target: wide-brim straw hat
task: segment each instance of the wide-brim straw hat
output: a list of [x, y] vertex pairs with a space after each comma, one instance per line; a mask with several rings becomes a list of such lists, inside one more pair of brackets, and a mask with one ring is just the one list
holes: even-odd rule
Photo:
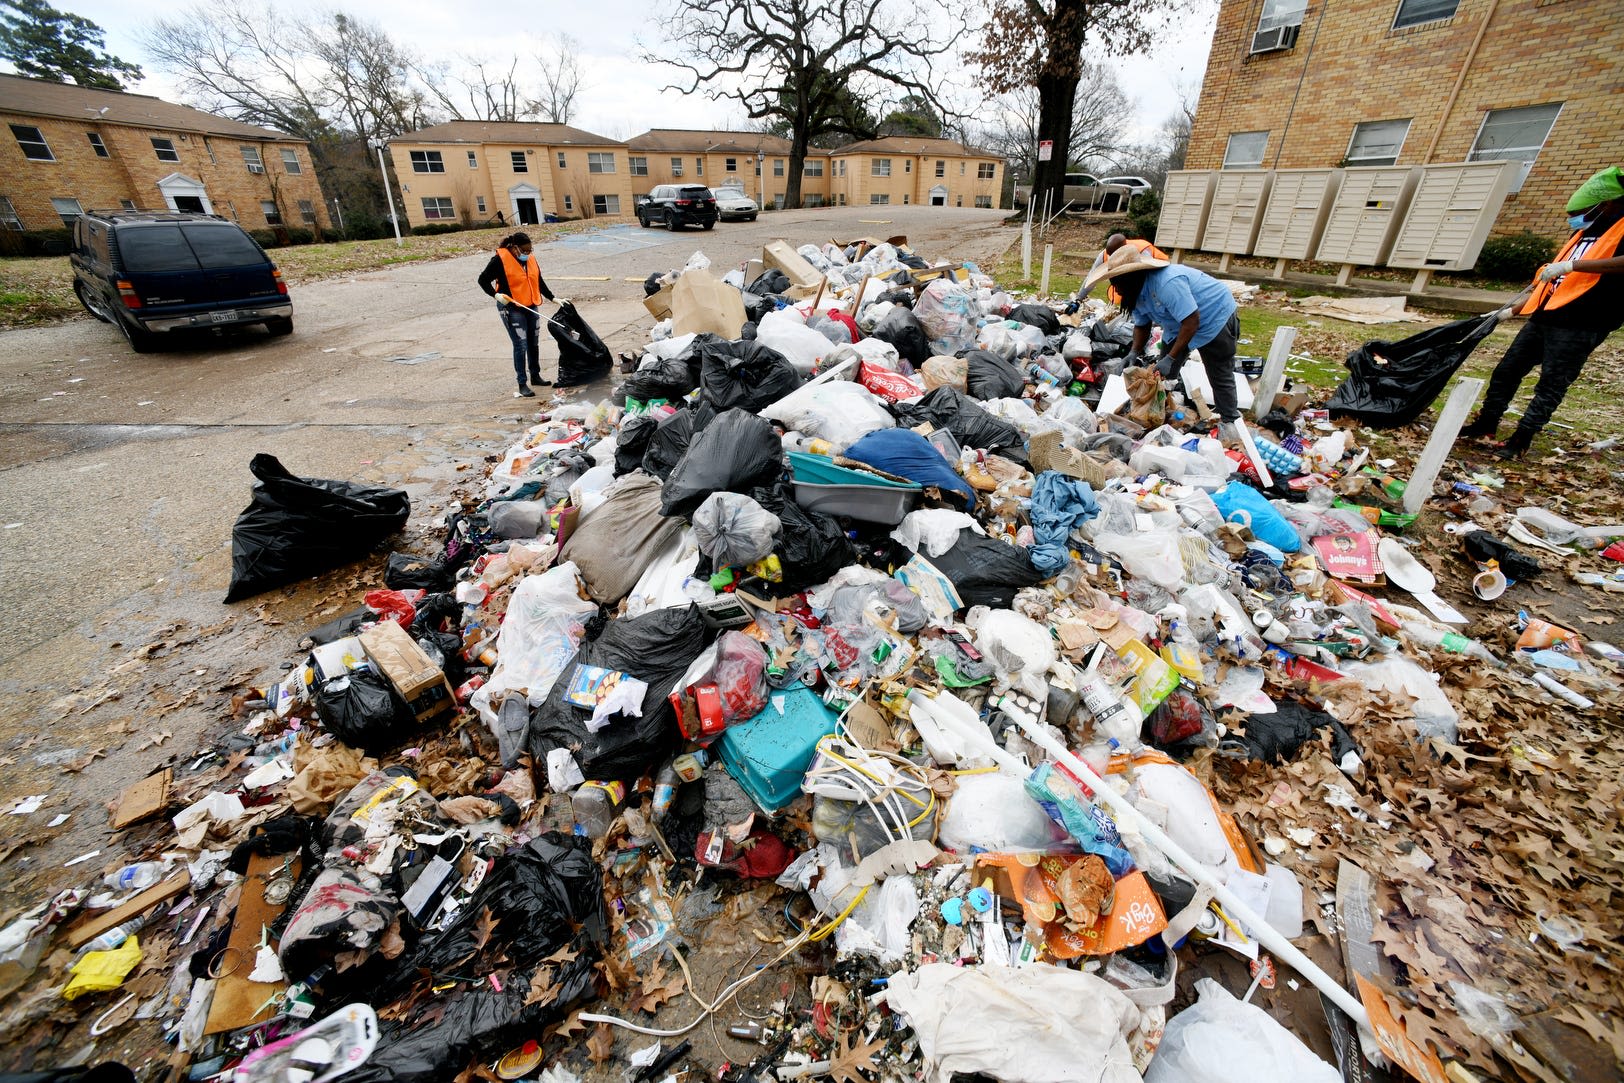
[[1098, 282], [1136, 271], [1164, 268], [1169, 265], [1169, 261], [1150, 256], [1133, 246], [1123, 244], [1101, 264], [1090, 271], [1083, 284], [1083, 292], [1089, 291]]

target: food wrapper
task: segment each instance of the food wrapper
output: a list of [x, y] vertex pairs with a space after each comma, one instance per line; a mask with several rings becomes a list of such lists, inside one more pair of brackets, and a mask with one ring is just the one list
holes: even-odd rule
[[120, 946], [111, 950], [88, 952], [75, 963], [71, 970], [72, 978], [62, 992], [64, 999], [71, 1001], [85, 994], [103, 992], [118, 988], [127, 976], [142, 959], [142, 953], [137, 936], [132, 935]]

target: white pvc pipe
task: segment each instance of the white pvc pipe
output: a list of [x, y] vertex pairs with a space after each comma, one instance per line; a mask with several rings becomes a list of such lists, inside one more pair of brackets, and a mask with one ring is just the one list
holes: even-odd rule
[[[1085, 762], [1077, 758], [1033, 719], [1029, 719], [1023, 712], [1008, 711], [1029, 739], [1050, 753], [1056, 761], [1063, 764], [1093, 791], [1096, 799], [1114, 816], [1132, 823], [1140, 834], [1186, 874], [1210, 890], [1230, 916], [1248, 928], [1261, 945], [1316, 986], [1363, 1029], [1370, 1030], [1369, 1018], [1360, 1000], [1320, 968], [1224, 885], [1206, 864], [1199, 862], [1100, 778]], [[1002, 766], [1015, 766], [1020, 761], [995, 743], [989, 732], [971, 733], [964, 727], [954, 727], [956, 732], [970, 740]], [[930, 699], [916, 690], [909, 693], [911, 703], [930, 704]], [[933, 711], [938, 718], [946, 717], [946, 712]]]

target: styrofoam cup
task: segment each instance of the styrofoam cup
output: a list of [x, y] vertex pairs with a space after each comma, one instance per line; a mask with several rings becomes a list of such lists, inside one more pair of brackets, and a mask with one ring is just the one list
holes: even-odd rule
[[1497, 568], [1492, 568], [1475, 575], [1472, 585], [1474, 593], [1480, 600], [1491, 601], [1502, 596], [1507, 588], [1507, 582], [1503, 573]]

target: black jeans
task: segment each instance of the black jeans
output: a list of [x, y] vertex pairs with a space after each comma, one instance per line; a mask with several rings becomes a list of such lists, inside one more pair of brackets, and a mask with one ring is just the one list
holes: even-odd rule
[[[1210, 341], [1198, 347], [1212, 390], [1214, 408], [1222, 421], [1233, 421], [1240, 418], [1234, 374], [1234, 363], [1239, 332], [1238, 313], [1232, 315], [1222, 330]], [[1164, 359], [1162, 363], [1163, 375], [1170, 378], [1174, 373], [1166, 371], [1172, 363]]]
[[1607, 336], [1607, 332], [1558, 327], [1529, 320], [1523, 326], [1492, 373], [1478, 418], [1481, 424], [1498, 423], [1524, 380], [1536, 366], [1541, 370], [1532, 397], [1516, 430], [1530, 438], [1541, 430], [1551, 418], [1591, 353]]
[[512, 342], [513, 350], [513, 364], [518, 384], [523, 385], [527, 383], [527, 364], [529, 374], [539, 379], [539, 318], [535, 313], [520, 307], [515, 303], [499, 307], [499, 314]]

